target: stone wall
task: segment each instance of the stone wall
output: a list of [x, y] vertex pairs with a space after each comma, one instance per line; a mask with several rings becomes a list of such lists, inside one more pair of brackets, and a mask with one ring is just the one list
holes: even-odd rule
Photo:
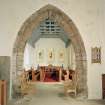
[[10, 57], [8, 56], [0, 56], [0, 80], [6, 80], [7, 82], [7, 96], [9, 96], [9, 91], [10, 77]]

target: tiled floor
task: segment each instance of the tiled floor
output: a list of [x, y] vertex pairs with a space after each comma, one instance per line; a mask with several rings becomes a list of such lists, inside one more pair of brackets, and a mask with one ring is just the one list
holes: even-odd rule
[[36, 83], [38, 84], [34, 84], [35, 93], [34, 91], [32, 94], [25, 96], [25, 97], [14, 102], [13, 105], [105, 105], [105, 101], [103, 100], [81, 100], [73, 97], [73, 95], [71, 96], [66, 97], [63, 93], [63, 86], [60, 84], [54, 84]]

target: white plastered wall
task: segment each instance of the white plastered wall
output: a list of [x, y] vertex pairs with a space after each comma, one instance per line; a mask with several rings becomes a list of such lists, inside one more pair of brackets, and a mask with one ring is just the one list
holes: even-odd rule
[[[62, 66], [65, 68], [63, 69], [68, 69], [68, 66], [72, 69], [76, 70], [75, 69], [75, 58], [74, 54], [75, 56], [73, 49], [72, 44], [69, 45], [67, 49], [65, 46], [65, 43], [59, 38], [40, 38], [35, 44], [35, 48], [33, 47], [28, 43], [26, 45], [24, 53], [24, 65], [23, 65], [26, 70], [28, 70], [32, 67], [34, 67], [36, 70], [38, 66], [46, 66], [50, 64], [54, 65], [55, 66]], [[53, 49], [53, 56], [54, 56], [52, 60], [49, 60], [49, 50], [50, 50]], [[38, 58], [38, 53], [41, 51], [43, 54], [43, 58], [41, 59]], [[63, 53], [64, 57], [61, 59], [60, 60], [59, 54], [62, 53]]]
[[[39, 9], [47, 4], [51, 4], [54, 5], [63, 11], [70, 17], [77, 27], [81, 35], [84, 42], [85, 48], [86, 48], [87, 60], [88, 66], [87, 64], [88, 76], [87, 74], [88, 82], [88, 98], [93, 99], [98, 99], [102, 98], [102, 83], [101, 79], [102, 73], [105, 73], [105, 30], [104, 32], [105, 24], [105, 0], [0, 0], [0, 56], [12, 56], [12, 51], [14, 43], [16, 39], [16, 36], [19, 30], [23, 23], [28, 17]], [[100, 64], [91, 64], [91, 47], [95, 47], [96, 46], [101, 46], [102, 50], [102, 63]]]

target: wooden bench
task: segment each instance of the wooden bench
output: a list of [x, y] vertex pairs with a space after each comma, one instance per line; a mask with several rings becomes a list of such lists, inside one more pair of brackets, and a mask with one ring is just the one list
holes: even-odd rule
[[68, 78], [68, 75], [65, 75], [64, 88], [64, 92], [67, 97], [68, 93], [74, 93], [75, 97], [77, 94], [77, 81], [78, 83], [77, 73], [76, 72], [72, 74], [72, 80]]

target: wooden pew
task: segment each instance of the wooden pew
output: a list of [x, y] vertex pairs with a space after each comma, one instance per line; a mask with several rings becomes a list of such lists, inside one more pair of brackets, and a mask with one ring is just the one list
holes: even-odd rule
[[21, 90], [21, 94], [24, 95], [28, 93], [28, 88], [29, 90], [30, 84], [29, 75], [27, 71], [25, 71], [19, 76], [20, 86]]
[[77, 71], [73, 71], [72, 74], [72, 79], [70, 79], [69, 80], [68, 75], [65, 75], [64, 88], [64, 92], [67, 97], [68, 93], [74, 93], [75, 97], [77, 94], [77, 90], [78, 76], [78, 72]]
[[65, 71], [63, 68], [62, 73], [62, 80], [65, 80], [65, 75], [67, 75], [66, 69]]
[[72, 81], [73, 77], [73, 76], [75, 72], [75, 70], [70, 69], [69, 72], [69, 79], [71, 79]]
[[40, 72], [37, 70], [34, 71], [34, 75], [35, 81], [41, 80], [40, 79]]
[[45, 75], [45, 66], [41, 66], [39, 69], [40, 73], [40, 81], [44, 81]]

